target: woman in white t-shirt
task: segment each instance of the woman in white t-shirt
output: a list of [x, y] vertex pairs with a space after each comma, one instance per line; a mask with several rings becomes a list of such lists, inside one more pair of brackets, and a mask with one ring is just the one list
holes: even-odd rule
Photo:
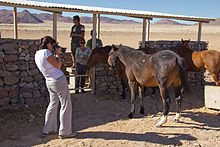
[[44, 36], [46, 37], [41, 38], [39, 48], [35, 55], [35, 62], [37, 66], [45, 78], [46, 80], [46, 85], [49, 92], [50, 98], [50, 102], [47, 109], [45, 117], [45, 123], [42, 132], [42, 137], [45, 137], [47, 135], [57, 133], [58, 130], [57, 125], [57, 111], [59, 103], [60, 101], [61, 105], [60, 112], [60, 116], [59, 137], [62, 138], [68, 138], [73, 137], [77, 134], [73, 133], [72, 132], [72, 106], [70, 94], [66, 78], [63, 72], [60, 70], [61, 66], [61, 59], [59, 53], [60, 55], [61, 48], [57, 48], [54, 55], [53, 56], [52, 52], [56, 44], [56, 40], [49, 36]]

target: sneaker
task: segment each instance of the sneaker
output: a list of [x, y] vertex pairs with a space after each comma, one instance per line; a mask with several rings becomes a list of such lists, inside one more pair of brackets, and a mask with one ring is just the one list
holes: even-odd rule
[[76, 135], [76, 133], [73, 133], [69, 135], [59, 135], [59, 138], [62, 139], [74, 138]]
[[51, 132], [43, 133], [42, 132], [41, 137], [44, 138], [49, 135], [54, 135], [58, 133], [54, 131]]
[[80, 90], [82, 91], [80, 92], [85, 93], [85, 90], [83, 89]]

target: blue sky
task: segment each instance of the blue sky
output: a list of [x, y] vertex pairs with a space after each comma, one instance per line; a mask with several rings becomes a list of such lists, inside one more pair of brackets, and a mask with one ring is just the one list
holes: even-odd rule
[[[101, 7], [112, 8], [128, 9], [137, 10], [141, 10], [157, 12], [173, 14], [182, 15], [193, 16], [204, 17], [215, 18], [219, 18], [220, 16], [220, 0], [123, 0], [125, 1], [119, 0], [61, 0], [34, 0], [37, 1], [55, 3], [59, 3], [76, 5], [91, 6]], [[76, 14], [80, 16], [92, 16], [91, 14], [75, 13], [69, 13], [65, 12], [64, 11], [63, 16], [71, 16], [71, 17]], [[143, 21], [139, 19], [135, 19], [127, 17], [122, 17], [105, 15], [105, 16], [110, 17], [112, 17], [118, 19], [123, 19], [141, 21]], [[30, 12], [35, 13], [46, 13], [43, 11], [37, 11], [32, 9], [28, 9]], [[1, 5], [0, 9], [13, 9], [10, 7], [2, 7]], [[25, 9], [23, 9], [18, 9], [18, 11], [21, 11]], [[154, 19], [153, 22], [158, 20], [159, 19]], [[185, 22], [185, 21], [182, 23], [192, 23], [190, 22]]]

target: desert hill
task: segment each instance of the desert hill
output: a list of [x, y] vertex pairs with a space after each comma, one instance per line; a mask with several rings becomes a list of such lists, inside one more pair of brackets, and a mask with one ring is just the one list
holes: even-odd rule
[[161, 24], [174, 25], [188, 25], [186, 24], [178, 23], [178, 22], [171, 20], [167, 19], [164, 19], [160, 20], [154, 23], [155, 24]]
[[[53, 19], [53, 15], [51, 14], [46, 13], [42, 13], [38, 14], [34, 13], [33, 14], [26, 10], [25, 10], [21, 12], [18, 12], [18, 23], [42, 23], [45, 21], [52, 21]], [[0, 10], [0, 23], [12, 24], [13, 22], [13, 12], [12, 10], [8, 10], [2, 9], [4, 10]], [[129, 20], [123, 20], [115, 19], [107, 17], [101, 17], [101, 22], [108, 23], [117, 23], [115, 24], [122, 23], [140, 23], [135, 21]], [[58, 22], [62, 22], [71, 23], [73, 22], [72, 17], [65, 17], [61, 15], [57, 15], [57, 18]], [[82, 16], [81, 18], [81, 22], [84, 23], [91, 23], [93, 22], [93, 18], [92, 17], [88, 17]]]
[[[30, 13], [29, 11], [25, 10], [23, 11], [18, 13], [18, 23], [43, 23], [43, 21]], [[12, 10], [8, 10], [2, 9], [4, 10], [0, 10], [0, 23], [12, 24], [13, 22], [13, 12]]]

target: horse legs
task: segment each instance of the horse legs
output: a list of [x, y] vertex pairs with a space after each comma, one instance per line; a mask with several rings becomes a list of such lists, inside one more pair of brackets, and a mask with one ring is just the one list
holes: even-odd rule
[[175, 122], [179, 122], [179, 120], [181, 116], [181, 111], [182, 97], [182, 91], [181, 93], [182, 86], [181, 85], [177, 86], [176, 86], [174, 82], [174, 86], [173, 84], [175, 91], [175, 100], [177, 108], [176, 116], [175, 116], [174, 120]]
[[214, 73], [212, 73], [211, 76], [212, 76], [214, 81], [215, 81], [216, 86], [220, 86], [219, 76], [219, 72], [218, 74]]
[[131, 95], [131, 111], [129, 115], [128, 116], [131, 120], [133, 118], [133, 114], [135, 110], [135, 96], [136, 86], [136, 82], [134, 81], [128, 81], [129, 87], [130, 87]]
[[160, 87], [160, 93], [162, 98], [163, 104], [163, 115], [161, 119], [156, 125], [156, 127], [160, 127], [161, 126], [167, 122], [167, 116], [169, 111], [170, 103], [171, 101], [168, 93], [168, 89], [164, 87]]
[[126, 87], [126, 80], [125, 82], [122, 78], [121, 80], [122, 88], [122, 94], [120, 95], [120, 99], [125, 99], [126, 95], [126, 91], [125, 93]]
[[140, 113], [143, 114], [144, 114], [144, 109], [143, 100], [144, 86], [140, 86], [139, 84], [138, 89], [139, 87], [139, 92], [140, 106]]

